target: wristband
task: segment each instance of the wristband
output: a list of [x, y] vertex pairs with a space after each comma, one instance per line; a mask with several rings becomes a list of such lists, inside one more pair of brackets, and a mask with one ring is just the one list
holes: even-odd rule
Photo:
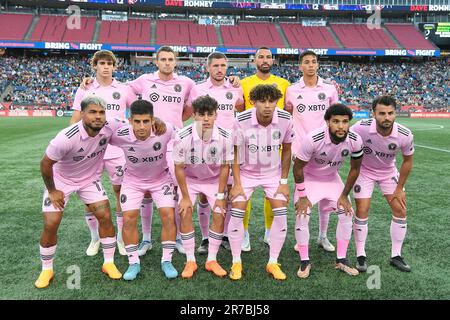
[[285, 179], [281, 178], [279, 183], [282, 185], [284, 185], [288, 184], [288, 179]]
[[217, 193], [216, 195], [216, 199], [219, 200], [224, 200], [225, 198], [225, 194], [223, 193]]
[[300, 183], [296, 183], [296, 191], [300, 197], [306, 197], [307, 195], [306, 196], [306, 191], [304, 182]]

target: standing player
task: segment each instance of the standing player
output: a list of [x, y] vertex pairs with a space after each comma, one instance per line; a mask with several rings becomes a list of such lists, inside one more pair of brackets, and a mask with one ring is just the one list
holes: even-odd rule
[[[407, 232], [406, 213], [406, 195], [404, 189], [407, 179], [412, 169], [414, 148], [413, 143], [413, 135], [409, 129], [395, 122], [396, 116], [396, 100], [389, 96], [382, 96], [375, 99], [372, 104], [374, 118], [367, 120], [362, 120], [352, 126], [352, 130], [359, 134], [363, 138], [365, 156], [362, 162], [361, 172], [354, 187], [353, 192], [356, 203], [356, 219], [354, 229], [357, 254], [357, 269], [362, 272], [367, 271], [365, 244], [368, 232], [368, 216], [374, 184], [378, 184], [391, 209], [392, 217], [390, 231], [392, 244], [390, 264], [402, 271], [411, 272], [410, 267], [401, 256], [401, 249]], [[402, 152], [403, 160], [399, 173], [396, 167], [396, 156], [398, 152]]]
[[[283, 109], [286, 90], [290, 84], [289, 81], [274, 75], [270, 73], [273, 66], [274, 60], [270, 49], [266, 47], [260, 47], [255, 54], [254, 63], [256, 67], [256, 74], [245, 78], [241, 81], [243, 90], [245, 102], [245, 109], [249, 109], [253, 107], [250, 95], [251, 90], [256, 86], [262, 84], [267, 85], [271, 85], [279, 89], [282, 95], [276, 105], [281, 109]], [[264, 242], [269, 245], [269, 238], [270, 230], [274, 216], [268, 199], [265, 199], [264, 206], [264, 213], [265, 229]], [[248, 207], [246, 210], [244, 221], [245, 234], [242, 249], [244, 251], [250, 251], [251, 249], [250, 238], [248, 230], [251, 208], [251, 202], [248, 200]]]
[[205, 266], [206, 270], [212, 272], [217, 276], [222, 277], [228, 273], [218, 264], [216, 256], [222, 240], [224, 221], [226, 211], [225, 190], [229, 174], [229, 165], [234, 160], [233, 139], [231, 133], [215, 125], [218, 105], [216, 100], [208, 96], [202, 96], [192, 102], [194, 123], [178, 132], [174, 145], [174, 151], [175, 171], [179, 187], [179, 203], [181, 218], [181, 226], [180, 231], [187, 259], [185, 267], [182, 273], [182, 278], [191, 278], [197, 269], [195, 257], [195, 237], [192, 219], [192, 212], [193, 202], [199, 194], [204, 194], [213, 212], [213, 221], [209, 231], [208, 257]]
[[[359, 275], [358, 271], [350, 266], [346, 256], [348, 244], [352, 234], [352, 219], [353, 209], [348, 195], [359, 174], [363, 153], [361, 136], [349, 131], [349, 127], [353, 112], [345, 105], [337, 103], [330, 106], [325, 113], [326, 126], [313, 131], [305, 136], [296, 155], [293, 171], [296, 184], [296, 190], [294, 195], [296, 216], [295, 234], [301, 262], [297, 275], [301, 278], [307, 278], [310, 273], [311, 265], [309, 259], [309, 220], [312, 206], [317, 203], [326, 212], [337, 211], [338, 221], [336, 233], [337, 245], [337, 251], [336, 268], [352, 276]], [[337, 171], [349, 155], [351, 157], [350, 168], [345, 185], [345, 187]]]
[[[96, 76], [92, 83], [85, 89], [79, 88], [76, 93], [72, 110], [74, 110], [70, 123], [73, 124], [81, 120], [81, 102], [86, 95], [94, 95], [102, 98], [106, 103], [106, 118], [109, 119], [113, 118], [126, 119], [126, 110], [137, 97], [128, 86], [119, 82], [113, 78], [113, 73], [117, 68], [117, 60], [115, 56], [111, 51], [106, 50], [96, 51], [91, 60], [91, 65], [96, 74]], [[122, 239], [122, 233], [123, 217], [119, 197], [122, 178], [124, 171], [125, 158], [121, 149], [113, 146], [107, 146], [103, 164], [100, 168], [100, 174], [105, 168], [108, 173], [116, 198], [116, 215], [118, 231], [117, 232], [117, 243], [120, 254], [125, 255], [126, 253]], [[90, 230], [91, 236], [91, 242], [85, 253], [89, 256], [97, 255], [100, 243], [98, 233], [98, 222], [92, 212], [86, 210], [85, 218]]]
[[[235, 145], [235, 161], [233, 165], [233, 172], [234, 184], [230, 193], [230, 198], [232, 202], [231, 216], [228, 228], [228, 233], [233, 259], [230, 275], [231, 280], [239, 280], [242, 276], [242, 266], [241, 257], [242, 243], [244, 239], [244, 230], [243, 219], [248, 200], [259, 185], [264, 189], [265, 196], [269, 201], [274, 213], [273, 223], [271, 228], [270, 253], [269, 259], [265, 270], [278, 280], [285, 280], [286, 276], [278, 263], [278, 258], [286, 237], [287, 229], [287, 206], [289, 199], [288, 177], [291, 160], [291, 145], [294, 135], [293, 126], [291, 116], [288, 112], [276, 108], [278, 100], [283, 96], [278, 89], [271, 85], [257, 85], [250, 93], [250, 98], [255, 107], [239, 114], [235, 123], [236, 140]], [[282, 152], [280, 160], [280, 151], [282, 147]]]
[[126, 159], [126, 170], [123, 181], [120, 198], [124, 216], [124, 222], [123, 237], [129, 261], [129, 267], [123, 277], [126, 280], [134, 280], [140, 271], [140, 261], [138, 251], [139, 237], [137, 229], [137, 220], [141, 203], [146, 193], [150, 193], [155, 202], [161, 217], [162, 225], [161, 239], [163, 251], [161, 266], [166, 277], [170, 279], [177, 277], [178, 273], [171, 263], [173, 251], [175, 247], [176, 229], [174, 212], [175, 202], [174, 185], [169, 173], [166, 158], [167, 145], [172, 139], [174, 131], [171, 125], [167, 125], [167, 131], [162, 136], [156, 136], [152, 129], [154, 121], [152, 104], [145, 100], [138, 100], [132, 103], [130, 110], [131, 114], [130, 125], [117, 130], [112, 137], [110, 143], [119, 147], [124, 151]]
[[[298, 82], [288, 87], [286, 91], [285, 104], [285, 110], [290, 112], [293, 116], [294, 128], [296, 136], [292, 146], [294, 158], [303, 141], [309, 132], [327, 125], [323, 116], [330, 105], [338, 102], [338, 94], [334, 85], [318, 76], [318, 72], [319, 64], [317, 55], [312, 51], [305, 51], [299, 56], [300, 69], [303, 75]], [[327, 251], [332, 252], [336, 250], [327, 237], [327, 233], [329, 218], [329, 213], [319, 204], [319, 234], [317, 244]]]
[[81, 110], [80, 114], [82, 120], [61, 131], [50, 143], [41, 162], [41, 172], [46, 188], [44, 193], [42, 206], [44, 223], [44, 227], [40, 241], [40, 253], [42, 264], [42, 271], [34, 286], [38, 288], [44, 288], [48, 286], [54, 275], [53, 270], [53, 261], [57, 245], [57, 233], [63, 214], [64, 209], [71, 194], [75, 192], [96, 217], [99, 223], [99, 234], [104, 256], [103, 272], [113, 279], [120, 279], [122, 275], [117, 269], [114, 263], [114, 255], [116, 244], [115, 230], [111, 220], [109, 201], [100, 181], [100, 168], [111, 136], [115, 128], [122, 124], [113, 120], [107, 126], [105, 112], [106, 104], [101, 98], [88, 96], [81, 103]]
[[[201, 96], [207, 95], [212, 97], [218, 102], [217, 117], [215, 124], [220, 127], [227, 130], [233, 130], [235, 111], [242, 112], [244, 109], [244, 104], [242, 88], [239, 87], [235, 88], [226, 76], [227, 72], [228, 64], [227, 58], [225, 54], [218, 52], [212, 52], [207, 59], [207, 70], [209, 74], [209, 78], [202, 82], [196, 84], [191, 91], [187, 105], [191, 106], [193, 100]], [[210, 210], [206, 197], [202, 193], [197, 204], [197, 209], [202, 235], [202, 242], [197, 251], [202, 254], [207, 252], [208, 246], [208, 237]], [[224, 235], [222, 239], [222, 246], [230, 250], [228, 239], [226, 232], [230, 214], [228, 205], [224, 228]], [[228, 192], [232, 184], [232, 177], [228, 181]]]

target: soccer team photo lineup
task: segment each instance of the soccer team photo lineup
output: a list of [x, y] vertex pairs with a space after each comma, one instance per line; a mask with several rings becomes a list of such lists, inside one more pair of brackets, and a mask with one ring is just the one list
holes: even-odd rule
[[[450, 17], [450, 9], [436, 1], [426, 7], [436, 14], [416, 14], [415, 6], [377, 6], [381, 25], [373, 30], [365, 20], [372, 16], [364, 11], [341, 19], [337, 13], [346, 12], [348, 3], [308, 5], [252, 6], [204, 11], [201, 3], [180, 13], [167, 4], [162, 11], [143, 10], [129, 1], [113, 1], [107, 9], [98, 4], [91, 8], [77, 2], [23, 6], [23, 2], [1, 1], [0, 13], [0, 60], [0, 106], [1, 182], [2, 252], [1, 299], [109, 299], [194, 300], [411, 299], [450, 299], [449, 238], [450, 142], [450, 31], [444, 28]], [[431, 22], [441, 27], [433, 31], [433, 39], [419, 27], [419, 22]], [[73, 12], [78, 12], [81, 26], [73, 29]], [[337, 45], [317, 44], [318, 36]], [[289, 23], [283, 22], [291, 9], [296, 11]], [[102, 45], [85, 49], [80, 45], [91, 42]], [[245, 32], [247, 42], [237, 41]], [[437, 38], [447, 32], [447, 39]]]

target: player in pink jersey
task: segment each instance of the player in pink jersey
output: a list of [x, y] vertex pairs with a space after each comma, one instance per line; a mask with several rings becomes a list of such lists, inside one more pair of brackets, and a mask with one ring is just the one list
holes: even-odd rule
[[222, 277], [228, 273], [218, 264], [216, 256], [222, 240], [226, 208], [225, 191], [229, 174], [230, 165], [234, 158], [233, 140], [231, 132], [215, 125], [217, 114], [218, 102], [210, 96], [202, 96], [192, 101], [194, 123], [178, 132], [174, 145], [173, 155], [175, 164], [175, 171], [179, 187], [179, 203], [181, 219], [181, 226], [180, 230], [187, 261], [182, 274], [182, 278], [191, 278], [197, 269], [195, 254], [195, 237], [192, 218], [192, 212], [193, 202], [200, 193], [205, 195], [209, 204], [213, 210], [212, 224], [209, 230], [208, 258], [204, 268], [217, 276]]
[[[84, 89], [80, 88], [76, 91], [73, 107], [73, 114], [71, 120], [71, 124], [78, 122], [81, 118], [81, 108], [80, 103], [85, 96], [90, 95], [94, 95], [102, 98], [106, 103], [106, 119], [115, 118], [126, 119], [126, 110], [137, 98], [129, 86], [114, 79], [113, 73], [117, 68], [117, 60], [115, 56], [111, 51], [105, 50], [101, 50], [96, 52], [91, 60], [91, 65], [96, 74], [94, 81]], [[112, 146], [108, 146], [104, 159], [103, 164], [99, 169], [101, 173], [106, 169], [113, 187], [116, 199], [117, 239], [117, 243], [120, 254], [125, 255], [126, 253], [122, 239], [122, 231], [123, 219], [121, 207], [119, 199], [120, 191], [124, 169], [125, 160], [123, 152], [120, 148]], [[86, 209], [85, 218], [90, 230], [91, 236], [91, 242], [85, 253], [89, 256], [97, 255], [100, 243], [98, 235], [98, 223], [93, 214]]]
[[46, 188], [44, 193], [42, 206], [44, 226], [40, 241], [40, 252], [42, 264], [42, 271], [34, 286], [38, 288], [44, 288], [48, 286], [54, 275], [53, 270], [53, 261], [57, 245], [57, 233], [63, 214], [64, 209], [71, 194], [75, 192], [99, 221], [99, 233], [104, 255], [104, 263], [101, 270], [113, 279], [120, 279], [122, 275], [117, 269], [114, 263], [114, 253], [116, 245], [116, 239], [114, 227], [112, 223], [108, 198], [101, 184], [99, 170], [109, 141], [115, 129], [124, 124], [113, 119], [106, 125], [105, 108], [106, 104], [100, 97], [88, 96], [81, 103], [81, 121], [74, 124], [63, 130], [51, 141], [41, 162], [41, 172]]
[[[400, 270], [408, 272], [412, 270], [401, 256], [401, 249], [407, 232], [406, 213], [406, 195], [404, 189], [407, 179], [412, 169], [414, 148], [413, 143], [413, 134], [409, 129], [395, 122], [396, 116], [396, 100], [389, 96], [382, 96], [375, 99], [372, 104], [374, 118], [367, 120], [362, 120], [352, 126], [352, 130], [360, 135], [363, 140], [365, 157], [362, 162], [361, 172], [353, 189], [353, 194], [356, 201], [356, 218], [354, 228], [357, 257], [357, 269], [363, 272], [367, 271], [365, 244], [368, 232], [368, 216], [374, 185], [378, 184], [391, 209], [392, 217], [390, 231], [392, 244], [390, 264]], [[401, 152], [403, 159], [399, 173], [396, 166], [396, 155]]]
[[[230, 275], [231, 280], [239, 280], [242, 276], [242, 264], [241, 257], [242, 243], [244, 239], [244, 227], [243, 220], [248, 200], [259, 185], [264, 189], [265, 195], [269, 201], [274, 214], [270, 235], [270, 256], [265, 270], [278, 280], [285, 280], [286, 276], [278, 263], [278, 258], [286, 237], [287, 229], [287, 206], [289, 199], [288, 177], [291, 160], [291, 144], [294, 138], [292, 119], [289, 113], [276, 107], [278, 101], [282, 96], [280, 90], [271, 85], [257, 85], [250, 92], [250, 99], [255, 107], [238, 114], [235, 123], [235, 160], [233, 166], [234, 183], [229, 196], [232, 203], [231, 216], [228, 228], [228, 233], [233, 259]], [[282, 147], [282, 153], [280, 159], [280, 151]]]
[[[243, 92], [241, 87], [235, 88], [227, 77], [228, 60], [225, 54], [218, 52], [213, 52], [207, 56], [206, 68], [210, 77], [206, 80], [196, 84], [191, 91], [187, 104], [191, 106], [193, 100], [201, 96], [207, 95], [213, 97], [218, 103], [217, 117], [215, 124], [220, 127], [229, 130], [233, 129], [235, 115], [236, 111], [241, 113], [244, 109], [244, 105]], [[210, 209], [206, 197], [202, 193], [197, 204], [197, 211], [203, 239], [197, 250], [201, 255], [207, 253], [208, 245], [208, 234], [210, 218]], [[222, 246], [230, 251], [228, 239], [226, 232], [230, 215], [230, 204], [228, 204], [224, 228], [224, 235], [222, 239]], [[232, 181], [231, 175], [228, 181], [228, 191], [231, 189]]]
[[[296, 137], [292, 146], [294, 158], [297, 151], [301, 145], [307, 134], [314, 130], [322, 127], [326, 125], [324, 118], [325, 113], [329, 106], [338, 102], [338, 94], [334, 85], [330, 82], [321, 78], [318, 74], [319, 64], [317, 55], [312, 51], [305, 51], [299, 56], [300, 69], [303, 75], [297, 83], [293, 84], [286, 89], [285, 106], [285, 110], [289, 111], [293, 116], [293, 120]], [[329, 214], [320, 210], [319, 206], [319, 235], [317, 241], [318, 245], [326, 250], [332, 252], [336, 250], [327, 237], [327, 232], [329, 220]]]
[[129, 261], [129, 267], [123, 277], [126, 280], [134, 280], [140, 272], [140, 261], [138, 251], [139, 237], [137, 229], [137, 220], [142, 201], [146, 193], [151, 193], [161, 217], [162, 225], [161, 237], [163, 252], [161, 263], [162, 270], [168, 279], [176, 278], [178, 274], [172, 264], [172, 254], [175, 247], [176, 229], [174, 211], [175, 203], [174, 185], [169, 173], [166, 158], [167, 145], [172, 139], [175, 132], [172, 125], [168, 124], [166, 133], [158, 137], [151, 129], [154, 121], [152, 104], [145, 100], [137, 100], [131, 106], [130, 125], [117, 130], [111, 139], [111, 144], [119, 147], [124, 151], [126, 159], [126, 169], [122, 185], [120, 199], [124, 215], [124, 222], [123, 237]]
[[[304, 138], [294, 161], [293, 171], [296, 184], [296, 190], [294, 195], [296, 216], [295, 234], [300, 256], [301, 264], [297, 274], [301, 278], [307, 278], [310, 273], [311, 265], [309, 259], [309, 222], [311, 209], [314, 204], [318, 203], [322, 211], [329, 213], [337, 210], [338, 220], [336, 233], [337, 245], [337, 251], [336, 268], [352, 276], [358, 275], [358, 271], [350, 266], [346, 256], [348, 244], [351, 237], [353, 209], [348, 195], [359, 174], [363, 153], [361, 136], [349, 131], [349, 127], [353, 112], [345, 105], [337, 103], [330, 106], [325, 113], [326, 126], [313, 131]], [[350, 156], [350, 170], [344, 186], [338, 172], [345, 159]]]

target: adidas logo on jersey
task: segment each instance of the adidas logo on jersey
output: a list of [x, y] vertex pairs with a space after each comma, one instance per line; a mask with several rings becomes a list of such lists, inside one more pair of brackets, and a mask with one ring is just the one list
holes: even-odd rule
[[151, 88], [157, 88], [156, 84], [153, 84]]
[[300, 95], [296, 98], [299, 99], [303, 99], [302, 95]]
[[372, 143], [371, 139], [367, 139], [369, 140], [366, 140], [366, 142], [372, 144]]
[[81, 148], [77, 151], [79, 152], [83, 152], [84, 150], [85, 149]]
[[128, 150], [128, 151], [133, 152], [135, 152], [135, 149], [132, 147], [131, 146]]
[[324, 152], [323, 152], [319, 155], [323, 156], [327, 156], [328, 155]]

